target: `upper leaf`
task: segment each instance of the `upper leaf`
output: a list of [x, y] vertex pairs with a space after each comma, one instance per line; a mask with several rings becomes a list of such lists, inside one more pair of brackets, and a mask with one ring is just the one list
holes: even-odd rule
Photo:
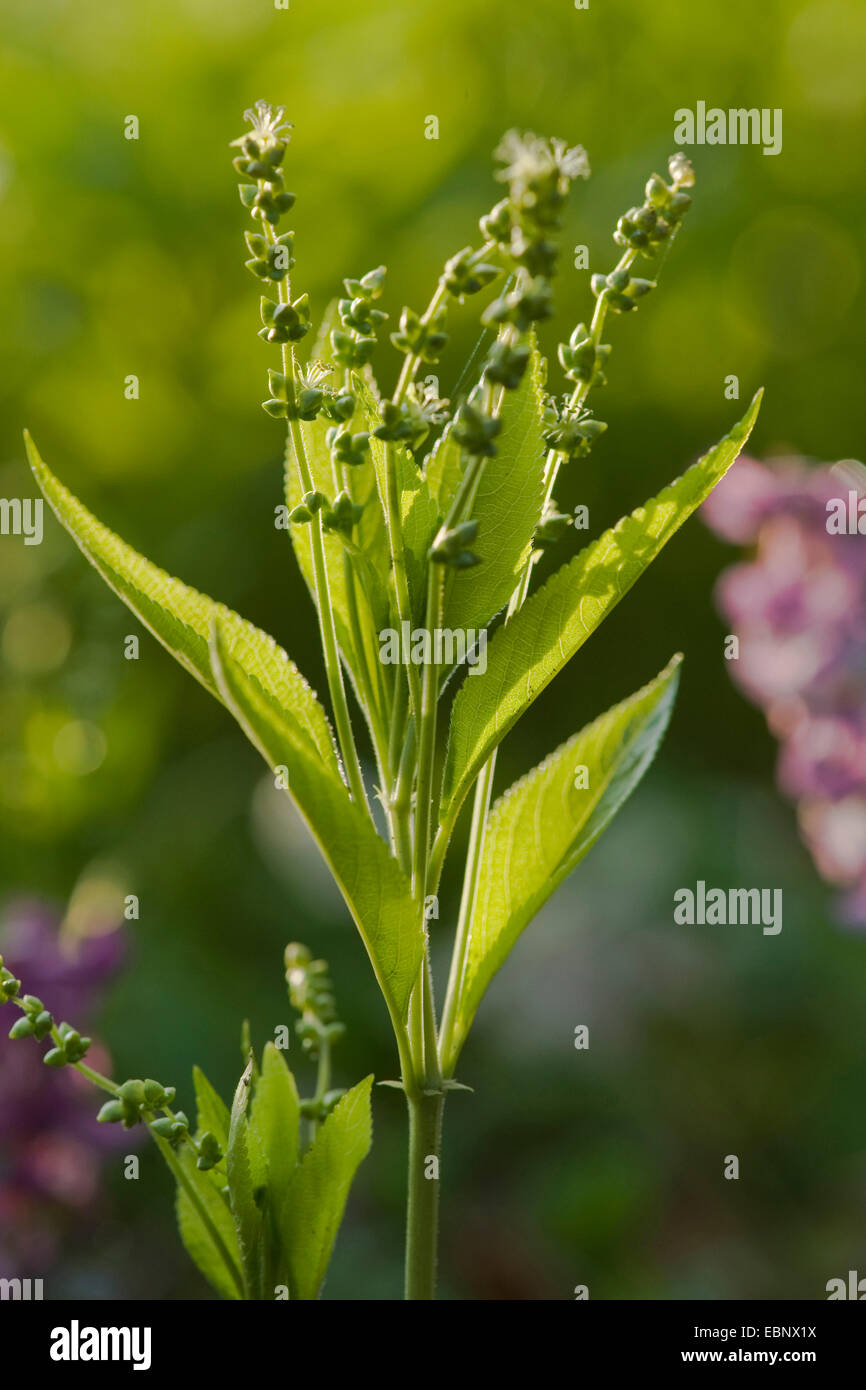
[[260, 1075], [256, 1081], [249, 1111], [249, 1150], [251, 1167], [256, 1184], [267, 1186], [272, 1204], [277, 1208], [286, 1192], [297, 1163], [300, 1106], [295, 1080], [281, 1051], [269, 1041], [264, 1048]]
[[477, 891], [471, 911], [465, 969], [458, 993], [454, 1028], [443, 1064], [450, 1075], [483, 994], [526, 925], [597, 840], [649, 767], [666, 729], [677, 690], [681, 658], [677, 655], [655, 680], [584, 728], [511, 788], [494, 804], [486, 825]]
[[545, 448], [543, 433], [543, 390], [545, 365], [534, 343], [529, 364], [519, 388], [505, 393], [500, 415], [502, 425], [497, 454], [484, 464], [470, 514], [479, 523], [478, 536], [471, 547], [483, 563], [476, 568], [456, 572], [450, 579], [444, 625], [452, 630], [483, 629], [507, 603], [528, 560], [533, 536], [543, 505]]
[[243, 1270], [247, 1299], [258, 1299], [265, 1296], [264, 1276], [265, 1235], [261, 1209], [256, 1199], [263, 1190], [254, 1183], [253, 1171], [250, 1161], [247, 1118], [252, 1084], [253, 1064], [251, 1059], [237, 1085], [232, 1107], [226, 1157], [226, 1162], [232, 1211]]
[[288, 767], [290, 791], [320, 847], [358, 927], [393, 1019], [405, 1019], [410, 993], [419, 971], [423, 947], [420, 913], [404, 874], [363, 810], [351, 800], [345, 786], [331, 777], [303, 740], [299, 739], [295, 728], [260, 692], [230, 655], [217, 628], [212, 645], [213, 670], [222, 695], [247, 734], [272, 768]]
[[225, 1172], [216, 1168], [205, 1171], [198, 1169], [194, 1149], [186, 1143], [174, 1148], [151, 1129], [151, 1136], [176, 1181], [176, 1210], [179, 1232], [184, 1246], [199, 1270], [218, 1293], [229, 1300], [245, 1298], [245, 1288], [241, 1267], [241, 1257], [232, 1212], [224, 1194]]
[[645, 571], [669, 539], [702, 502], [739, 454], [753, 427], [762, 395], [758, 392], [743, 419], [714, 448], [660, 494], [623, 519], [554, 574], [493, 637], [488, 645], [486, 674], [466, 678], [455, 700], [443, 784], [441, 819], [453, 816], [492, 750]]
[[283, 1247], [287, 1254], [290, 1270], [290, 1295], [292, 1299], [314, 1300], [320, 1292], [351, 1184], [358, 1167], [371, 1147], [372, 1123], [370, 1097], [373, 1078], [368, 1076], [343, 1096], [317, 1133], [314, 1143], [306, 1153], [293, 1178], [281, 1224]]
[[154, 635], [198, 681], [220, 699], [210, 667], [208, 644], [213, 621], [219, 620], [228, 649], [267, 702], [293, 720], [308, 746], [338, 775], [338, 762], [326, 714], [309, 686], [275, 640], [225, 607], [159, 569], [102, 524], [66, 489], [45, 465], [28, 434], [24, 436], [29, 462], [46, 499], [81, 550], [115, 592]]
[[193, 1069], [193, 1075], [197, 1106], [197, 1126], [199, 1133], [207, 1131], [213, 1133], [224, 1153], [227, 1147], [230, 1121], [230, 1111], [200, 1068], [196, 1065]]

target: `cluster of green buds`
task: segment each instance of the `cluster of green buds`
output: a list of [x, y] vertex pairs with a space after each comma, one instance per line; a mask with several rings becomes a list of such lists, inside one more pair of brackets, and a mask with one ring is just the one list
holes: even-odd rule
[[585, 151], [580, 147], [569, 147], [561, 140], [538, 137], [534, 133], [511, 130], [503, 138], [495, 153], [502, 166], [496, 177], [509, 185], [509, 193], [479, 222], [483, 235], [498, 244], [515, 265], [522, 267], [530, 278], [550, 279], [555, 271], [558, 248], [551, 236], [561, 225], [561, 215], [571, 183], [576, 178], [589, 176], [589, 166]]
[[348, 369], [358, 369], [369, 363], [376, 345], [378, 328], [387, 320], [388, 314], [375, 306], [383, 294], [387, 268], [380, 266], [358, 279], [348, 278], [343, 281], [348, 296], [337, 303], [341, 327], [332, 331], [330, 337], [335, 363]]
[[580, 323], [573, 331], [567, 343], [560, 343], [558, 349], [558, 357], [567, 378], [576, 383], [588, 386], [607, 384], [603, 367], [612, 350], [609, 344], [595, 344], [588, 328], [584, 323]]
[[8, 1036], [12, 1039], [20, 1039], [26, 1037], [32, 1037], [41, 1042], [51, 1033], [54, 1023], [51, 1013], [45, 1009], [40, 999], [34, 995], [16, 995], [16, 1001], [23, 1012], [11, 1029]]
[[0, 957], [0, 1004], [8, 1002], [18, 997], [21, 986], [21, 982], [4, 964], [2, 955]]
[[443, 525], [434, 538], [430, 552], [430, 557], [433, 562], [440, 564], [446, 564], [456, 569], [468, 569], [480, 563], [479, 557], [468, 548], [476, 539], [478, 531], [478, 520], [470, 519], [449, 528]]
[[[152, 1079], [127, 1081], [118, 1087], [85, 1066], [80, 1070], [93, 1082], [114, 1092], [112, 1098], [103, 1105], [96, 1118], [102, 1123], [122, 1123], [127, 1130], [143, 1120], [158, 1137], [175, 1147], [185, 1140], [195, 1148], [197, 1165], [202, 1171], [212, 1167], [223, 1158], [218, 1142], [209, 1131], [194, 1139], [190, 1132], [189, 1121], [183, 1112], [172, 1113], [170, 1109], [176, 1094], [175, 1087], [166, 1087]], [[54, 1069], [81, 1064], [91, 1045], [91, 1039], [82, 1035], [68, 1023], [62, 1022], [55, 1027], [52, 1015], [35, 995], [20, 993], [21, 982], [5, 966], [0, 955], [0, 1004], [14, 1002], [23, 1012], [8, 1034], [13, 1039], [31, 1037], [40, 1042], [50, 1035], [55, 1045], [43, 1055], [44, 1064]]]
[[337, 1019], [336, 1004], [326, 961], [313, 958], [308, 948], [300, 943], [290, 943], [285, 949], [284, 958], [290, 1003], [302, 1015], [296, 1024], [296, 1032], [301, 1039], [304, 1050], [315, 1057], [324, 1041], [333, 1044], [343, 1036], [346, 1027]]
[[0, 1004], [14, 1002], [21, 1011], [21, 1016], [11, 1028], [8, 1036], [13, 1040], [32, 1037], [41, 1042], [50, 1036], [54, 1044], [43, 1056], [44, 1064], [54, 1069], [82, 1062], [91, 1045], [91, 1038], [82, 1035], [70, 1024], [63, 1022], [56, 1026], [53, 1017], [36, 995], [21, 994], [21, 982], [5, 965], [0, 955]]
[[[155, 1113], [172, 1105], [176, 1095], [175, 1087], [166, 1087], [152, 1079], [130, 1079], [119, 1086], [117, 1098], [106, 1103], [99, 1113], [98, 1118], [101, 1123], [122, 1123], [124, 1128], [130, 1129], [143, 1120], [150, 1120]], [[180, 1114], [173, 1119], [183, 1127], [184, 1116]]]
[[[241, 199], [253, 218], [275, 230], [245, 234], [249, 258], [244, 264], [257, 278], [274, 283], [284, 281], [294, 264], [293, 249], [294, 233], [290, 231], [278, 235], [275, 231], [282, 216], [294, 206], [295, 194], [286, 190], [281, 169], [292, 125], [284, 120], [284, 108], [273, 109], [267, 102], [261, 100], [243, 114], [252, 126], [252, 130], [230, 143], [240, 151], [232, 162], [244, 181], [238, 186]], [[281, 344], [299, 342], [311, 328], [308, 296], [302, 294], [294, 302], [278, 303], [266, 296], [261, 301], [262, 326], [258, 335], [268, 343]]]
[[91, 1038], [82, 1035], [71, 1025], [62, 1021], [57, 1027], [54, 1047], [44, 1054], [43, 1061], [46, 1066], [57, 1068], [81, 1062], [91, 1046]]
[[591, 289], [596, 298], [605, 294], [608, 308], [618, 313], [634, 310], [637, 306], [639, 300], [656, 287], [655, 282], [641, 277], [633, 277], [626, 268], [617, 268], [608, 274], [593, 274], [591, 278]]
[[196, 1167], [202, 1171], [208, 1171], [221, 1161], [223, 1154], [216, 1137], [209, 1131], [205, 1131], [195, 1139], [191, 1133], [189, 1120], [183, 1111], [170, 1111], [176, 1095], [175, 1087], [165, 1087], [154, 1079], [129, 1079], [118, 1088], [116, 1097], [103, 1105], [97, 1117], [100, 1123], [121, 1123], [125, 1129], [132, 1129], [137, 1123], [145, 1123], [154, 1135], [176, 1148], [182, 1143], [190, 1143], [196, 1154]]
[[545, 413], [545, 440], [549, 447], [562, 456], [562, 461], [566, 463], [585, 457], [590, 451], [595, 441], [607, 428], [606, 423], [593, 417], [589, 411], [580, 407], [573, 408], [569, 397], [565, 396], [559, 401], [552, 397], [547, 398]]
[[475, 249], [468, 247], [457, 253], [446, 262], [441, 278], [441, 283], [451, 296], [462, 303], [465, 297], [478, 293], [492, 283], [501, 273], [501, 267], [485, 260], [485, 248]]
[[512, 324], [520, 334], [527, 332], [534, 323], [551, 317], [553, 313], [553, 294], [549, 279], [542, 276], [525, 278], [511, 291], [494, 300], [482, 314], [482, 323], [498, 325]]
[[[268, 102], [259, 99], [254, 107], [244, 111], [244, 117], [252, 124], [252, 130], [230, 143], [241, 152], [233, 159], [234, 168], [245, 181], [238, 186], [241, 200], [253, 217], [276, 226], [282, 215], [291, 209], [295, 202], [295, 195], [286, 190], [280, 167], [284, 157], [292, 125], [284, 120], [284, 108], [273, 109]], [[251, 248], [253, 256], [259, 254]]]
[[357, 523], [363, 510], [362, 505], [354, 502], [346, 490], [341, 490], [332, 503], [324, 493], [317, 490], [305, 493], [300, 503], [289, 512], [289, 521], [294, 524], [309, 524], [317, 513], [321, 513], [323, 529], [337, 534], [348, 539]]
[[422, 317], [409, 307], [404, 307], [399, 322], [399, 329], [390, 335], [392, 344], [402, 353], [409, 354], [423, 362], [432, 365], [437, 363], [448, 340], [448, 335], [444, 330], [444, 324], [447, 313], [445, 304], [438, 306], [432, 315]]
[[691, 205], [691, 197], [685, 190], [694, 185], [694, 174], [691, 164], [685, 156], [679, 153], [670, 158], [668, 166], [671, 179], [670, 185], [659, 175], [653, 173], [646, 186], [643, 205], [629, 209], [619, 220], [614, 238], [619, 245], [633, 249], [648, 257], [654, 255], [675, 233], [685, 213]]
[[283, 280], [295, 264], [293, 254], [294, 232], [290, 231], [279, 236], [271, 243], [264, 234], [254, 232], [245, 232], [245, 240], [251, 257], [245, 263], [245, 267], [259, 279], [266, 279], [277, 283]]
[[380, 403], [380, 417], [383, 423], [374, 431], [375, 437], [385, 441], [402, 442], [412, 449], [418, 449], [427, 438], [431, 430], [445, 422], [448, 417], [448, 401], [439, 397], [433, 384], [412, 382], [407, 388], [404, 399], [398, 404], [391, 400], [385, 400]]
[[453, 437], [467, 454], [474, 457], [483, 458], [493, 457], [497, 451], [494, 441], [503, 428], [501, 420], [486, 413], [476, 404], [469, 400], [460, 407], [455, 417], [453, 425]]
[[308, 294], [304, 293], [291, 302], [278, 303], [263, 295], [261, 301], [261, 314], [263, 326], [259, 331], [259, 336], [268, 344], [279, 344], [300, 342], [307, 334], [311, 326], [311, 314]]

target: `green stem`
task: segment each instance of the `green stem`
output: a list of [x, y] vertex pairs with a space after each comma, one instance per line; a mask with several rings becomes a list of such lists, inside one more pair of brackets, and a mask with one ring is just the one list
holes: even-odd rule
[[405, 1283], [405, 1299], [413, 1301], [429, 1301], [435, 1298], [437, 1262], [442, 1117], [445, 1095], [440, 1091], [432, 1095], [422, 1094], [407, 1097], [409, 1114], [409, 1170]]
[[[326, 674], [338, 739], [349, 784], [354, 799], [369, 814], [368, 802], [350, 718], [337, 642], [334, 616], [327, 571], [321, 511], [317, 511], [310, 524], [311, 550], [316, 601]], [[293, 344], [283, 343], [281, 349], [289, 416], [288, 427], [302, 492], [315, 491], [305, 448], [301, 423], [297, 416], [296, 382], [297, 366]], [[292, 302], [288, 274], [277, 286], [278, 301], [283, 304]], [[263, 224], [270, 244], [276, 244], [276, 234], [270, 223], [265, 220]]]
[[412, 885], [417, 898], [422, 901], [426, 893], [429, 852], [429, 835], [432, 816], [433, 774], [437, 720], [438, 665], [434, 658], [435, 634], [441, 625], [444, 596], [444, 567], [430, 560], [428, 564], [428, 584], [426, 614], [426, 624], [431, 646], [430, 658], [425, 666], [422, 685], [418, 739], [417, 776]]
[[489, 811], [495, 768], [495, 756], [491, 756], [482, 770], [476, 783], [471, 830], [457, 926], [440, 1032], [439, 1054], [442, 1071], [447, 1078], [453, 1075], [457, 1057], [453, 1052], [457, 1005], [464, 975], [469, 942], [469, 929], [473, 913], [479, 880], [487, 818]]

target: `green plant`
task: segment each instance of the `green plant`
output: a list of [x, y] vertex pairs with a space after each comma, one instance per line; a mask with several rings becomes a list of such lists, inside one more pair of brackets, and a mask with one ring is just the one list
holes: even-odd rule
[[[496, 153], [507, 195], [480, 221], [483, 243], [450, 257], [422, 314], [405, 307], [390, 340], [403, 358], [392, 395], [382, 395], [370, 366], [384, 321], [385, 267], [345, 281], [345, 296], [327, 311], [312, 353], [302, 361], [299, 346], [312, 330], [309, 300], [293, 288], [294, 235], [279, 228], [294, 202], [281, 173], [290, 131], [282, 115], [262, 102], [247, 114], [253, 128], [235, 143], [241, 200], [253, 217], [246, 265], [263, 286], [261, 339], [280, 350], [264, 409], [288, 424], [284, 519], [317, 613], [335, 736], [323, 705], [275, 641], [235, 614], [162, 572], [98, 522], [49, 471], [28, 437], [28, 456], [43, 492], [88, 559], [159, 640], [228, 708], [291, 795], [314, 835], [362, 937], [393, 1027], [400, 1067], [410, 1122], [405, 1296], [427, 1300], [435, 1291], [442, 1111], [468, 1031], [485, 990], [530, 919], [594, 843], [644, 774], [665, 731], [679, 679], [679, 656], [644, 688], [598, 718], [492, 803], [497, 749], [503, 738], [615, 606], [726, 471], [749, 436], [760, 398], [725, 438], [669, 487], [570, 559], [531, 593], [535, 562], [571, 531], [553, 498], [560, 470], [586, 457], [605, 425], [588, 411], [588, 394], [605, 381], [607, 316], [633, 311], [655, 285], [632, 272], [638, 259], [661, 260], [690, 204], [691, 166], [678, 154], [616, 226], [620, 260], [609, 274], [591, 276], [594, 312], [557, 350], [568, 391], [549, 394], [535, 327], [552, 316], [557, 231], [570, 182], [589, 173], [584, 151], [528, 134], [508, 133]], [[232, 1124], [259, 1134], [258, 1095], [263, 1092], [273, 1163], [294, 1152], [292, 1083], [279, 1055], [267, 1048], [257, 1083], [248, 1063], [228, 1125], [209, 1089], [199, 1094], [200, 1120], [225, 1154], [232, 1220], [221, 1233], [238, 1241], [245, 1296], [267, 1296], [292, 1247], [275, 1236], [263, 1266], [257, 1256], [276, 1203], [290, 1224], [298, 1189], [283, 1175], [283, 1197], [250, 1202], [243, 1145], [233, 1155]], [[472, 814], [461, 902], [443, 1007], [437, 1016], [428, 943], [442, 871], [462, 808], [472, 799]], [[369, 1137], [369, 1078], [339, 1103], [296, 1172], [312, 1167], [326, 1135], [346, 1144], [337, 1198], [325, 1223], [332, 1240], [348, 1183]], [[450, 400], [441, 399], [435, 371], [446, 343], [448, 313], [475, 295], [485, 296], [481, 342]], [[186, 1155], [186, 1179], [201, 1157], [201, 1138], [172, 1151], [178, 1116], [148, 1123], [181, 1183], [177, 1152]], [[365, 777], [350, 706], [347, 678], [375, 760], [375, 780]], [[316, 1296], [325, 1270], [320, 1258], [313, 1274], [296, 1269], [286, 1281], [294, 1296]], [[213, 1233], [206, 1260], [191, 1251], [213, 1280]], [[356, 1120], [337, 1131], [351, 1099]]]

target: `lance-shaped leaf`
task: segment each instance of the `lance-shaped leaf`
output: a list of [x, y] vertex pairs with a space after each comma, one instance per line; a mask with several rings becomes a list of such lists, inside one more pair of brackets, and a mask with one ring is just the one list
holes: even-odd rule
[[211, 651], [213, 670], [223, 699], [272, 769], [287, 767], [290, 792], [325, 857], [359, 930], [393, 1020], [402, 1020], [407, 1015], [409, 995], [419, 971], [423, 947], [420, 911], [402, 871], [364, 812], [351, 800], [345, 787], [328, 773], [306, 742], [299, 738], [295, 726], [267, 701], [228, 651], [222, 633], [215, 628]]
[[253, 1061], [250, 1060], [237, 1086], [232, 1106], [226, 1156], [226, 1163], [231, 1206], [242, 1264], [247, 1299], [259, 1299], [265, 1296], [263, 1277], [265, 1268], [265, 1227], [260, 1203], [264, 1194], [255, 1184], [250, 1160], [248, 1134], [248, 1112], [252, 1085]]
[[646, 772], [666, 730], [677, 690], [681, 657], [677, 655], [655, 680], [584, 728], [510, 789], [492, 807], [486, 828], [477, 889], [471, 912], [465, 968], [458, 989], [453, 1028], [444, 1060], [447, 1074], [451, 1073], [483, 994], [529, 921], [590, 849]]
[[220, 698], [210, 667], [208, 644], [213, 621], [219, 620], [228, 649], [267, 702], [292, 720], [308, 747], [316, 752], [335, 778], [339, 777], [336, 752], [325, 712], [313, 692], [284, 651], [267, 635], [227, 608], [172, 577], [143, 557], [94, 517], [46, 467], [29, 435], [25, 435], [28, 459], [42, 491], [58, 517], [86, 557], [116, 593], [181, 665], [213, 694]]
[[297, 1165], [300, 1106], [295, 1080], [281, 1051], [269, 1041], [264, 1047], [260, 1074], [256, 1080], [249, 1112], [249, 1148], [251, 1168], [255, 1184], [268, 1187], [272, 1202], [278, 1202], [280, 1193], [286, 1190]]
[[441, 820], [451, 823], [467, 791], [493, 749], [634, 584], [681, 525], [703, 501], [736, 458], [751, 432], [761, 401], [758, 392], [743, 419], [714, 448], [656, 497], [623, 519], [554, 574], [493, 637], [487, 649], [487, 673], [466, 678], [455, 700], [443, 782]]
[[[182, 1144], [174, 1149], [151, 1129], [151, 1135], [177, 1183], [176, 1210], [179, 1232], [184, 1246], [201, 1273], [221, 1296], [228, 1299], [242, 1299], [245, 1293], [241, 1265], [241, 1258], [232, 1212], [223, 1192], [225, 1185], [225, 1169], [221, 1166], [205, 1171], [198, 1169], [195, 1152], [189, 1144]], [[227, 1109], [201, 1072], [196, 1069], [196, 1092], [199, 1104], [197, 1138], [207, 1129], [214, 1134], [224, 1153], [228, 1140]]]
[[369, 1076], [344, 1095], [324, 1122], [294, 1175], [280, 1223], [283, 1247], [289, 1263], [289, 1289], [291, 1299], [313, 1300], [317, 1298], [323, 1282], [352, 1181], [359, 1165], [369, 1151], [372, 1135], [370, 1095], [373, 1078]]
[[497, 440], [497, 452], [483, 467], [470, 514], [479, 524], [478, 535], [471, 548], [483, 562], [476, 568], [450, 573], [444, 627], [456, 630], [482, 630], [507, 603], [529, 557], [533, 534], [541, 516], [544, 492], [543, 386], [545, 365], [534, 343], [529, 364], [518, 389], [505, 392], [500, 414], [503, 429]]

